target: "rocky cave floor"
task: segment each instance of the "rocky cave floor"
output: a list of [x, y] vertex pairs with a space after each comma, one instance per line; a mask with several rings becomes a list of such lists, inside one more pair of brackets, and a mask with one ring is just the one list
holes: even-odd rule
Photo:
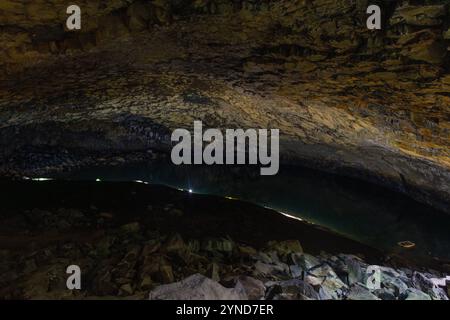
[[[0, 220], [0, 299], [286, 299], [291, 300], [324, 299], [377, 300], [431, 299], [448, 300], [447, 289], [435, 286], [430, 279], [442, 277], [450, 269], [448, 265], [420, 267], [399, 257], [386, 255], [373, 249], [303, 222], [287, 218], [273, 211], [243, 202], [230, 199], [191, 194], [166, 187], [135, 183], [2, 181], [0, 184], [5, 201]], [[80, 266], [82, 274], [82, 289], [71, 291], [66, 288], [66, 267], [74, 264]], [[366, 269], [372, 264], [381, 265], [381, 289], [369, 290], [366, 286]]]

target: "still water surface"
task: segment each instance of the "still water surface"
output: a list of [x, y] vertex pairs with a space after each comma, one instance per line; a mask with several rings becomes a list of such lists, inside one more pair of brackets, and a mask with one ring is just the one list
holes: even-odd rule
[[[260, 176], [257, 168], [251, 169], [239, 167], [219, 166], [175, 166], [163, 160], [149, 165], [126, 165], [119, 167], [98, 167], [79, 170], [57, 177], [73, 180], [132, 181], [137, 180], [157, 184], [162, 184], [191, 191], [195, 193], [211, 194], [236, 198], [272, 208], [329, 229], [363, 243], [388, 252], [416, 257], [436, 257], [450, 261], [450, 216], [419, 203], [408, 197], [373, 185], [354, 180], [303, 168], [287, 166], [281, 167], [278, 176]], [[397, 243], [404, 241], [410, 241], [416, 245], [408, 250]]]

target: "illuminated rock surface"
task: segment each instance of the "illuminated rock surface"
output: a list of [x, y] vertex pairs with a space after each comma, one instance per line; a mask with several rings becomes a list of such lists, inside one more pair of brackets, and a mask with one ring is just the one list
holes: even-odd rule
[[82, 163], [86, 157], [100, 158], [117, 153], [126, 161], [136, 153], [144, 153], [151, 148], [168, 149], [169, 130], [180, 127], [191, 128], [193, 120], [202, 120], [208, 127], [279, 128], [281, 133], [281, 154], [284, 161], [307, 165], [371, 180], [404, 192], [449, 212], [450, 186], [450, 138], [449, 9], [445, 1], [428, 1], [426, 5], [385, 6], [382, 31], [369, 31], [365, 28], [367, 1], [166, 1], [107, 1], [79, 1], [83, 16], [81, 32], [64, 32], [66, 1], [29, 1], [7, 0], [0, 3], [0, 73], [3, 80], [0, 89], [1, 170], [6, 173], [20, 173], [49, 171]]

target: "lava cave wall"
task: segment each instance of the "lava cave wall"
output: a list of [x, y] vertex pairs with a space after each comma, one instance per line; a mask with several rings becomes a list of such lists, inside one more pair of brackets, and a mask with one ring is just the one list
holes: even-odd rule
[[[82, 30], [74, 32], [65, 31], [66, 7], [73, 2], [58, 0], [35, 1], [1, 0], [0, 5], [0, 142], [2, 149], [0, 156], [3, 171], [26, 171], [26, 166], [47, 167], [45, 159], [63, 163], [65, 158], [61, 154], [100, 154], [110, 151], [129, 153], [153, 148], [168, 149], [169, 130], [180, 127], [191, 128], [193, 120], [202, 120], [208, 127], [279, 128], [281, 133], [281, 150], [283, 161], [304, 164], [360, 177], [393, 187], [447, 211], [450, 203], [450, 10], [449, 1], [391, 1], [319, 0], [287, 1], [279, 0], [227, 1], [223, 0], [75, 1], [82, 9]], [[371, 31], [366, 28], [366, 9], [369, 4], [380, 4], [383, 14], [382, 30]], [[52, 155], [38, 156], [47, 150], [59, 150]]]

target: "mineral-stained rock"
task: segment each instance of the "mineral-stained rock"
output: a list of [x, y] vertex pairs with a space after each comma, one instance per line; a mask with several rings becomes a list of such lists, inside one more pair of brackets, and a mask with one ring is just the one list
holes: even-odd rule
[[160, 286], [156, 288], [149, 293], [149, 299], [152, 300], [244, 300], [248, 298], [243, 288], [239, 284], [234, 288], [229, 289], [224, 287], [218, 283], [200, 274], [195, 274], [179, 282]]

